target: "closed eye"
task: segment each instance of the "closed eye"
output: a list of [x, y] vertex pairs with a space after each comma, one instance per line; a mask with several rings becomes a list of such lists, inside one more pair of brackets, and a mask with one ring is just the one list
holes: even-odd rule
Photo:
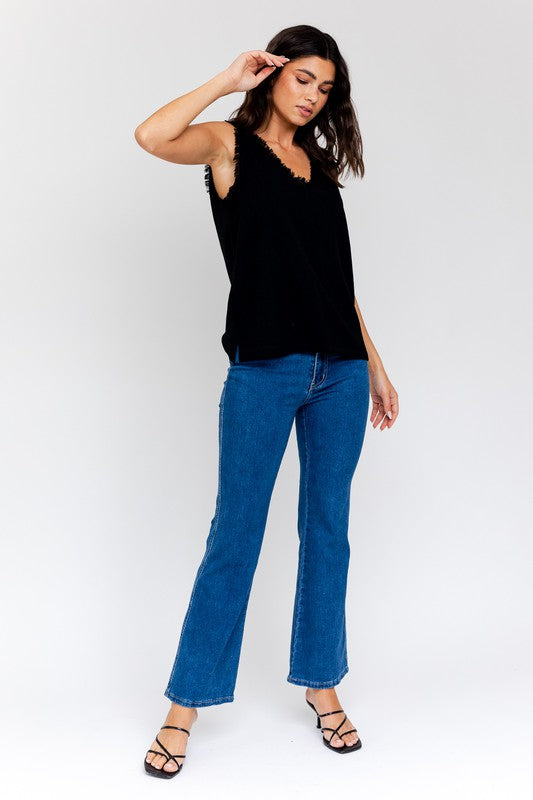
[[[297, 77], [297, 81], [301, 84], [303, 84], [307, 85], [308, 83], [308, 81], [301, 80], [301, 79]], [[328, 95], [329, 93], [329, 91], [327, 91], [322, 89], [320, 90], [323, 94]]]

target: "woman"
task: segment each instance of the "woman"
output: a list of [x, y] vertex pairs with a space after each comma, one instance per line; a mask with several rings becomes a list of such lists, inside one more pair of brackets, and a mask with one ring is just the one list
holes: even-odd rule
[[[362, 746], [357, 731], [341, 707], [335, 688], [347, 671], [345, 601], [349, 555], [348, 518], [351, 483], [363, 443], [371, 391], [373, 428], [390, 429], [398, 414], [398, 398], [365, 327], [355, 297], [348, 230], [337, 178], [347, 164], [354, 174], [364, 175], [360, 134], [351, 99], [347, 66], [331, 36], [305, 24], [286, 29], [271, 39], [266, 49], [243, 52], [231, 65], [202, 85], [159, 109], [134, 131], [138, 143], [154, 156], [180, 164], [204, 164], [206, 188], [231, 285], [222, 344], [230, 362], [219, 405], [219, 479], [216, 510], [191, 595], [165, 696], [172, 701], [165, 723], [148, 750], [144, 763], [147, 773], [169, 779], [181, 770], [192, 723], [198, 718], [198, 707], [233, 701], [247, 605], [264, 532], [271, 495], [290, 432], [295, 420], [301, 468], [298, 514], [299, 555], [288, 681], [306, 688], [305, 699], [317, 717], [324, 744], [338, 753], [354, 752]], [[247, 92], [234, 119], [192, 124], [193, 119], [218, 98], [236, 91]], [[326, 141], [324, 148], [316, 142], [321, 133]]]

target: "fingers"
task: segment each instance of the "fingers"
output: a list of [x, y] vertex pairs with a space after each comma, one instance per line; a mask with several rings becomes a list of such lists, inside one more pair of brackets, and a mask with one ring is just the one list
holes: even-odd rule
[[398, 395], [391, 395], [389, 398], [385, 397], [383, 401], [381, 397], [373, 398], [373, 406], [370, 419], [375, 429], [381, 422], [380, 430], [392, 427], [399, 413], [398, 404]]
[[266, 65], [274, 68], [277, 67], [282, 67], [290, 59], [284, 56], [278, 56], [267, 51], [258, 50], [256, 51], [251, 51], [251, 55], [253, 55], [259, 62], [264, 61]]
[[257, 86], [265, 79], [273, 74], [274, 71], [277, 67], [282, 68], [290, 59], [284, 56], [278, 56], [267, 51], [258, 50], [254, 51], [250, 51], [244, 55], [251, 57], [255, 62], [255, 66], [249, 64], [255, 77]]
[[398, 401], [398, 397], [396, 393], [391, 393], [388, 399], [388, 403], [386, 407], [384, 407], [387, 422], [386, 423], [389, 428], [393, 425], [399, 413]]
[[373, 400], [373, 407], [370, 419], [374, 429], [381, 423], [385, 416], [385, 413], [381, 401]]
[[398, 395], [392, 395], [390, 402], [390, 414], [391, 418], [389, 424], [389, 428], [393, 425], [395, 421], [398, 416], [399, 412]]

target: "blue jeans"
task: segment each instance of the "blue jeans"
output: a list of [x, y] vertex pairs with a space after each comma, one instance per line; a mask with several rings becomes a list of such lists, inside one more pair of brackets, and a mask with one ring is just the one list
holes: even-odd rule
[[287, 682], [320, 689], [336, 685], [348, 671], [345, 617], [345, 600], [350, 549], [348, 534], [351, 483], [363, 444], [369, 406], [368, 361], [318, 353], [292, 353], [282, 357], [240, 362], [237, 350], [234, 363], [231, 359], [219, 402], [219, 467], [216, 506], [206, 543], [205, 552], [196, 575], [171, 674], [164, 695], [173, 702], [189, 707], [204, 706], [233, 701], [248, 601], [261, 548], [272, 491], [295, 419], [300, 467], [298, 518], [299, 553]]

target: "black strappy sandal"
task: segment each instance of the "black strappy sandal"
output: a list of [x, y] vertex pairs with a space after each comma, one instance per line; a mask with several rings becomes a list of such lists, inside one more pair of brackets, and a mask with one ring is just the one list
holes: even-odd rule
[[336, 733], [342, 739], [347, 733], [357, 732], [357, 729], [351, 729], [339, 734], [339, 730], [347, 719], [346, 714], [337, 728], [321, 727], [321, 723], [320, 718], [324, 716], [339, 713], [344, 713], [344, 709], [339, 709], [335, 711], [327, 712], [319, 715], [314, 705], [306, 698], [306, 701], [313, 710], [317, 716], [317, 728], [320, 728], [323, 733], [326, 729], [333, 732], [328, 740], [323, 734], [323, 743], [330, 749], [342, 754], [360, 749], [362, 745], [360, 737], [354, 745], [345, 744], [338, 748], [329, 743]]
[[[163, 778], [172, 778], [180, 772], [183, 766], [183, 763], [179, 764], [176, 760], [176, 758], [185, 758], [186, 754], [171, 754], [156, 735], [156, 740], [158, 744], [164, 751], [164, 753], [150, 749], [146, 752], [161, 755], [166, 755], [167, 758], [163, 765], [159, 768], [154, 767], [145, 757], [144, 763], [145, 771], [152, 775]], [[174, 760], [177, 766], [177, 770], [169, 771], [163, 769], [170, 759]], [[190, 731], [181, 727], [170, 725], [165, 725], [160, 729], [169, 728], [180, 730], [186, 732], [190, 737]]]

